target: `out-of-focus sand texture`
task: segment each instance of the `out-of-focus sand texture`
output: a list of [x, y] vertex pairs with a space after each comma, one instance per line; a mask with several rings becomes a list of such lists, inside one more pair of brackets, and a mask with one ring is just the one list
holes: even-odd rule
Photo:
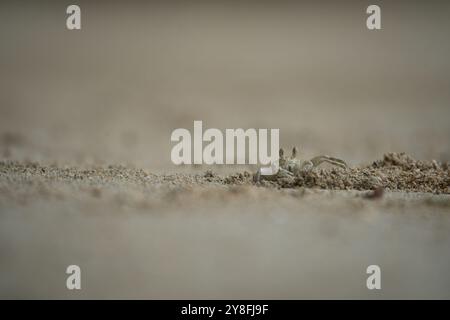
[[[177, 128], [192, 128], [194, 120], [202, 120], [207, 128], [279, 128], [282, 146], [299, 145], [303, 157], [328, 154], [345, 159], [353, 166], [370, 163], [388, 152], [405, 152], [417, 159], [450, 161], [450, 43], [448, 39], [450, 2], [394, 1], [382, 3], [382, 30], [370, 33], [365, 26], [367, 1], [282, 4], [181, 3], [171, 5], [151, 3], [79, 1], [82, 9], [82, 31], [68, 31], [65, 27], [65, 2], [0, 3], [0, 160], [86, 168], [119, 164], [153, 173], [193, 173], [196, 169], [175, 167], [170, 160], [170, 133]], [[163, 180], [146, 189], [121, 177], [103, 182], [85, 180], [62, 180], [49, 176], [24, 176], [18, 179], [8, 174], [0, 175], [0, 298], [450, 298], [450, 229], [448, 195], [389, 193], [379, 201], [365, 199], [352, 192], [317, 191], [308, 189], [280, 190], [252, 186], [234, 187], [180, 184]], [[82, 267], [82, 290], [76, 293], [65, 289], [65, 267], [73, 263]], [[369, 291], [366, 287], [366, 266], [377, 263], [382, 269], [382, 291]], [[232, 166], [213, 170], [235, 172], [242, 169]]]
[[193, 120], [202, 120], [207, 128], [280, 128], [281, 145], [300, 145], [305, 155], [336, 154], [354, 164], [378, 158], [384, 153], [404, 151], [419, 159], [449, 160], [450, 112], [450, 44], [448, 40], [450, 3], [400, 2], [383, 4], [383, 30], [370, 33], [365, 26], [365, 2], [324, 2], [315, 6], [303, 4], [256, 5], [242, 6], [227, 4], [208, 5], [204, 4], [175, 6], [98, 3], [82, 2], [82, 31], [65, 30], [65, 4], [51, 5], [3, 6], [0, 14], [1, 28], [0, 131], [18, 135], [22, 148], [9, 148], [11, 158], [79, 164], [90, 162], [114, 163], [122, 162], [152, 169], [178, 169], [170, 163], [170, 134], [176, 128], [193, 128]]
[[[2, 258], [0, 284], [2, 297], [17, 298], [307, 298], [448, 298], [450, 285], [447, 273], [450, 267], [449, 251], [450, 243], [450, 195], [391, 192], [378, 199], [367, 199], [365, 192], [320, 190], [307, 188], [281, 189], [259, 187], [251, 183], [225, 182], [217, 176], [203, 175], [155, 175], [143, 170], [132, 170], [121, 167], [86, 170], [31, 166], [0, 166], [0, 201], [1, 205], [0, 246]], [[65, 268], [73, 263], [82, 268], [82, 289], [79, 293], [65, 289]], [[382, 272], [382, 292], [372, 292], [366, 288], [366, 267], [372, 264], [380, 265]]]

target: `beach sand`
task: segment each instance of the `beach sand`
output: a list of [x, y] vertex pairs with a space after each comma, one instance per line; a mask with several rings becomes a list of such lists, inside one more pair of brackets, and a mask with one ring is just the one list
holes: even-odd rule
[[[450, 197], [449, 192], [450, 130], [450, 46], [448, 39], [450, 4], [438, 2], [430, 8], [426, 2], [383, 3], [383, 30], [370, 33], [365, 27], [365, 4], [353, 2], [336, 4], [330, 1], [315, 5], [297, 4], [231, 6], [226, 4], [166, 5], [81, 3], [83, 20], [80, 32], [65, 29], [65, 4], [36, 4], [2, 3], [0, 10], [0, 228], [0, 298], [213, 298], [230, 299], [369, 298], [450, 298]], [[206, 128], [280, 128], [280, 146], [289, 149], [297, 145], [304, 160], [323, 153], [346, 160], [350, 169], [340, 170], [326, 165], [291, 181], [253, 183], [255, 166], [175, 166], [170, 159], [172, 130], [179, 128], [193, 129], [193, 120], [202, 120]], [[82, 290], [66, 290], [66, 267], [73, 264], [81, 266]], [[380, 265], [382, 290], [367, 290], [368, 265]]]

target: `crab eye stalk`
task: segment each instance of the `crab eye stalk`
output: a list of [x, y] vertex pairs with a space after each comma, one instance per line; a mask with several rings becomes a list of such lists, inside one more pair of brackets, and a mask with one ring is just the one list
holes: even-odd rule
[[297, 154], [297, 148], [295, 147], [293, 147], [292, 152], [292, 158], [296, 158]]

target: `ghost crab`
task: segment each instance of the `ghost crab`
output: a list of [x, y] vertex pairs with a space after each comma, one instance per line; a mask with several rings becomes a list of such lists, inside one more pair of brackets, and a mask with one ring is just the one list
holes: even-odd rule
[[329, 163], [333, 165], [337, 166], [341, 168], [347, 168], [347, 164], [343, 160], [325, 155], [320, 155], [313, 158], [309, 160], [303, 160], [297, 159], [298, 150], [295, 146], [292, 150], [292, 154], [291, 157], [284, 157], [284, 150], [281, 148], [279, 151], [279, 170], [276, 174], [272, 175], [261, 175], [261, 168], [255, 173], [254, 178], [254, 182], [259, 182], [262, 180], [275, 180], [285, 178], [293, 178], [297, 176], [301, 172], [305, 172], [309, 171], [323, 163]]

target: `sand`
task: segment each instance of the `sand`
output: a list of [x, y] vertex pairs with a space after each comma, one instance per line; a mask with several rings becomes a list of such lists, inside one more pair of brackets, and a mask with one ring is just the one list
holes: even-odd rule
[[[152, 2], [82, 2], [82, 31], [73, 33], [65, 28], [65, 3], [0, 2], [0, 294], [1, 298], [354, 298], [450, 298], [450, 216], [449, 193], [450, 81], [449, 2], [399, 1], [383, 3], [383, 30], [367, 33], [365, 6], [358, 1], [291, 2], [280, 4], [159, 4]], [[253, 183], [254, 167], [223, 166], [215, 167], [175, 166], [170, 159], [172, 131], [178, 128], [192, 129], [195, 120], [202, 120], [206, 129], [280, 128], [280, 145], [287, 149], [298, 146], [302, 160], [325, 154], [345, 160], [350, 165], [346, 170], [325, 166], [291, 179]], [[67, 291], [65, 268], [73, 263], [82, 267], [82, 291]], [[381, 266], [382, 290], [368, 290], [366, 268], [373, 264]]]
[[[116, 166], [81, 168], [50, 166], [12, 161], [0, 162], [0, 192], [2, 272], [1, 293], [4, 298], [332, 298], [448, 298], [450, 293], [447, 271], [450, 266], [449, 246], [450, 204], [448, 168], [434, 161], [418, 162], [405, 155], [390, 154], [366, 168], [334, 169], [316, 169], [295, 179], [291, 186], [282, 181], [254, 183], [252, 174], [246, 171], [222, 176], [208, 170], [200, 174], [154, 174], [146, 170]], [[70, 264], [80, 265], [83, 273], [82, 290], [74, 293], [65, 289], [65, 268]], [[382, 268], [383, 291], [373, 292], [365, 288], [366, 267], [375, 263]], [[380, 185], [385, 183], [382, 194], [369, 189]]]

